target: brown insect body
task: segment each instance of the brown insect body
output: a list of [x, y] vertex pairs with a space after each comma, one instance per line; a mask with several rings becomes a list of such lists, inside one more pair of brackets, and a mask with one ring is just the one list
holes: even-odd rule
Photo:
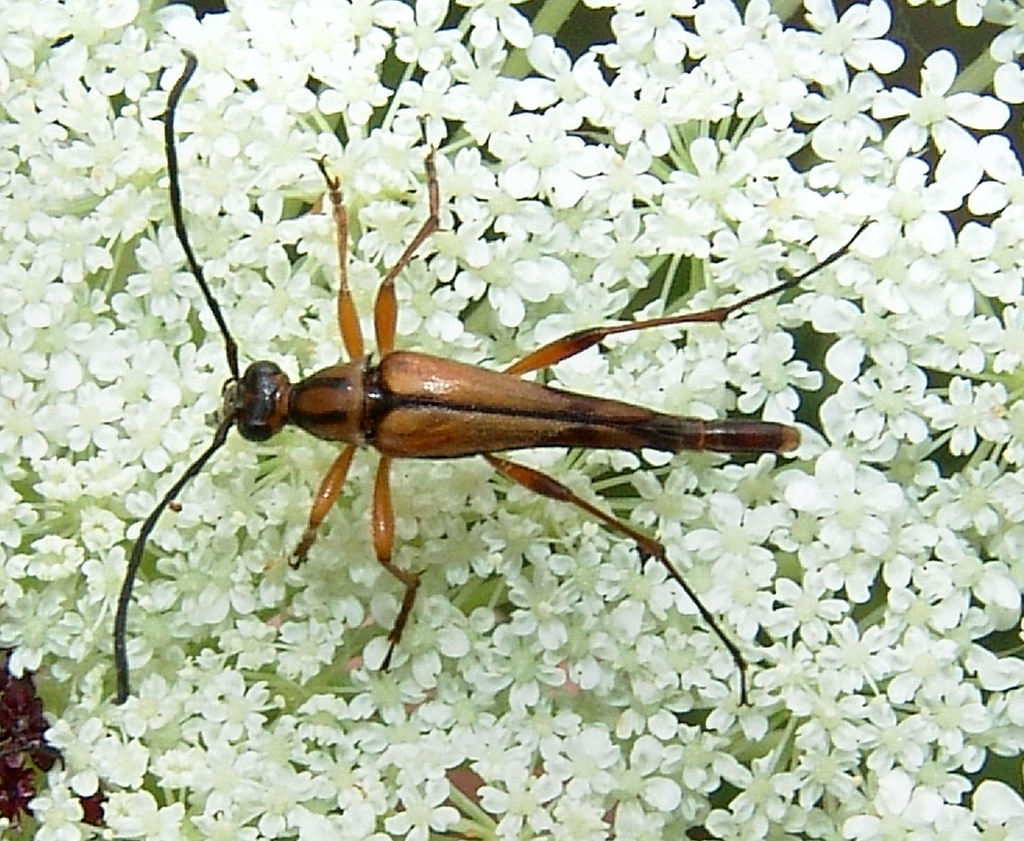
[[340, 282], [337, 301], [339, 330], [351, 361], [326, 368], [293, 385], [275, 362], [257, 361], [240, 374], [237, 346], [189, 243], [183, 217], [173, 125], [174, 110], [196, 66], [195, 56], [187, 55], [185, 69], [169, 95], [164, 127], [172, 213], [176, 233], [192, 272], [223, 335], [229, 371], [221, 419], [210, 445], [175, 481], [143, 523], [128, 562], [115, 617], [114, 643], [119, 703], [128, 696], [127, 616], [133, 587], [147, 541], [160, 515], [225, 442], [232, 425], [248, 440], [264, 441], [291, 423], [320, 438], [345, 445], [319, 485], [304, 532], [293, 554], [293, 564], [300, 564], [315, 541], [318, 528], [340, 494], [357, 447], [368, 444], [380, 451], [370, 521], [374, 551], [380, 565], [405, 588], [382, 667], [386, 669], [409, 617], [421, 576], [392, 563], [395, 533], [390, 486], [391, 459], [409, 457], [431, 459], [480, 455], [504, 477], [550, 499], [575, 505], [610, 528], [636, 541], [642, 559], [655, 558], [691, 599], [703, 619], [720, 638], [740, 672], [740, 702], [746, 702], [745, 659], [668, 558], [664, 545], [538, 470], [494, 454], [538, 446], [743, 452], [785, 452], [796, 448], [800, 436], [794, 427], [761, 421], [726, 419], [709, 421], [671, 415], [623, 402], [563, 391], [519, 378], [524, 374], [552, 366], [615, 334], [676, 325], [721, 322], [735, 311], [800, 284], [803, 279], [839, 258], [864, 228], [863, 224], [846, 245], [806, 272], [729, 305], [708, 310], [581, 330], [544, 345], [499, 373], [424, 353], [395, 350], [397, 303], [393, 281], [439, 224], [440, 202], [433, 150], [426, 157], [429, 215], [379, 287], [374, 310], [374, 326], [380, 362], [370, 361], [347, 279], [348, 218], [338, 181], [318, 162], [326, 182], [336, 228]]
[[793, 426], [755, 421], [708, 421], [663, 413], [620, 401], [578, 394], [425, 353], [394, 350], [376, 364], [360, 361], [328, 367], [293, 385], [274, 363], [258, 362], [247, 370], [229, 407], [242, 434], [253, 440], [265, 440], [267, 428], [275, 432], [289, 422], [324, 440], [372, 446], [387, 457], [450, 458], [538, 447], [576, 447], [633, 450], [648, 448], [665, 451], [706, 450], [721, 452], [785, 452], [795, 448], [800, 440]]

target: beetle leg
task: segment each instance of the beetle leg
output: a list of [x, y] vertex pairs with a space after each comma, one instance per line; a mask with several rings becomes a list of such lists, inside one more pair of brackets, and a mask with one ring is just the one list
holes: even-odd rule
[[[725, 307], [693, 313], [652, 319], [617, 325], [584, 329], [569, 334], [542, 346], [503, 370], [505, 374], [520, 375], [551, 366], [578, 354], [614, 334], [637, 331], [654, 327], [690, 323], [720, 322], [734, 309], [753, 302], [749, 298], [732, 307]], [[776, 287], [765, 293], [776, 294], [780, 289]]]
[[316, 538], [318, 529], [326, 515], [335, 502], [343, 486], [357, 446], [349, 444], [338, 456], [325, 476], [316, 495], [311, 509], [307, 526], [293, 554], [292, 566], [296, 567], [304, 561], [309, 549]]
[[860, 225], [852, 237], [841, 247], [809, 269], [770, 288], [749, 296], [729, 305], [698, 312], [662, 317], [623, 324], [585, 329], [571, 333], [538, 348], [505, 369], [503, 373], [517, 375], [548, 367], [573, 356], [615, 334], [637, 331], [657, 327], [693, 323], [720, 323], [733, 312], [798, 285], [803, 280], [831, 264], [845, 254], [868, 225], [867, 221]]
[[544, 496], [573, 504], [582, 509], [611, 528], [631, 538], [638, 544], [641, 554], [646, 557], [664, 558], [665, 552], [664, 548], [659, 542], [621, 521], [580, 497], [560, 482], [533, 468], [488, 454], [482, 455], [496, 470], [510, 480]]
[[411, 612], [421, 578], [418, 574], [403, 570], [392, 563], [391, 558], [394, 541], [394, 518], [391, 500], [390, 483], [390, 457], [381, 456], [375, 483], [372, 517], [372, 533], [374, 548], [379, 563], [405, 586], [405, 591], [400, 609], [393, 628], [388, 636], [389, 648], [381, 666], [385, 672], [389, 667], [394, 650], [400, 639]]
[[340, 281], [337, 303], [337, 314], [341, 335], [350, 359], [355, 361], [364, 358], [364, 343], [357, 313], [348, 283], [347, 271], [348, 255], [348, 217], [341, 192], [339, 179], [329, 174], [323, 157], [316, 162], [326, 181], [336, 229], [336, 242]]
[[671, 578], [678, 583], [697, 608], [701, 616], [722, 642], [734, 660], [740, 675], [740, 699], [742, 704], [747, 704], [746, 678], [747, 664], [738, 647], [724, 632], [718, 623], [675, 567], [668, 559], [664, 545], [580, 497], [563, 484], [536, 469], [485, 453], [484, 458], [500, 473], [517, 484], [546, 497], [575, 505], [602, 522], [608, 527], [633, 539], [638, 544], [642, 562], [652, 557], [663, 565]]
[[428, 216], [399, 259], [386, 275], [380, 287], [375, 305], [374, 320], [378, 351], [382, 358], [394, 349], [397, 314], [397, 305], [394, 284], [395, 279], [400, 272], [410, 264], [413, 254], [433, 232], [437, 230], [439, 223], [439, 189], [435, 161], [435, 152], [432, 147], [426, 156], [425, 165], [427, 181], [429, 211]]

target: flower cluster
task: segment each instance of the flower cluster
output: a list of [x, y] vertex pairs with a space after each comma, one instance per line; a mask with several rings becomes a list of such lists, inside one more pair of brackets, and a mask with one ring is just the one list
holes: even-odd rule
[[[1009, 838], [1024, 832], [1024, 802], [1015, 790], [1024, 742], [1024, 666], [1019, 651], [1024, 559], [1024, 406], [1017, 372], [1024, 353], [1024, 206], [1020, 163], [1003, 131], [1023, 96], [1024, 21], [1005, 4], [957, 3], [960, 25], [1001, 27], [981, 59], [944, 50], [910, 57], [889, 31], [901, 0], [864, 0], [839, 14], [828, 0], [773, 10], [765, 0], [646, 0], [543, 8], [532, 21], [512, 1], [240, 0], [200, 19], [187, 7], [144, 0], [6, 0], [0, 38], [0, 609], [0, 639], [14, 676], [33, 671], [61, 700], [46, 739], [61, 752], [31, 808], [41, 841], [90, 837], [79, 799], [101, 796], [106, 830], [120, 838], [364, 839], [457, 837], [575, 839], [686, 837]], [[127, 557], [141, 521], [206, 444], [227, 373], [219, 328], [188, 268], [170, 218], [162, 116], [187, 49], [200, 65], [175, 115], [183, 208], [192, 245], [244, 359], [273, 359], [296, 380], [343, 357], [337, 329], [338, 252], [317, 161], [338, 177], [350, 220], [346, 271], [365, 336], [372, 336], [375, 290], [427, 216], [426, 150], [436, 149], [441, 225], [397, 279], [398, 345], [501, 370], [544, 342], [606, 321], [649, 318], [722, 306], [843, 253], [786, 296], [765, 299], [720, 323], [616, 335], [539, 375], [555, 385], [705, 419], [740, 414], [798, 426], [803, 443], [790, 457], [540, 450], [517, 456], [657, 539], [749, 663], [750, 703], [740, 704], [736, 663], [665, 569], [576, 509], [501, 481], [481, 459], [393, 463], [396, 566], [423, 573], [414, 612], [388, 672], [378, 670], [401, 599], [401, 586], [376, 562], [366, 523], [373, 499], [372, 458], [360, 452], [304, 566], [288, 563], [335, 448], [291, 429], [260, 446], [233, 436], [152, 532], [127, 626], [134, 694], [116, 707], [110, 638]], [[584, 25], [597, 27], [582, 46], [567, 46]], [[1016, 757], [1009, 777], [992, 757]]]
[[0, 817], [17, 824], [23, 816], [29, 813], [29, 802], [35, 795], [40, 771], [50, 770], [56, 760], [55, 752], [45, 741], [47, 724], [42, 711], [42, 704], [36, 693], [31, 677], [14, 678], [7, 669], [8, 652], [2, 652], [4, 662], [0, 672]]
[[[43, 713], [43, 702], [37, 694], [31, 674], [14, 677], [8, 669], [9, 651], [2, 651], [3, 664], [0, 670], [0, 817], [6, 825], [18, 828], [34, 808], [44, 808], [45, 797], [37, 798], [41, 774], [53, 768], [60, 759], [59, 752], [49, 744], [46, 737], [49, 725]], [[103, 821], [103, 793], [98, 791], [88, 798], [80, 798], [77, 804], [71, 802], [68, 814], [71, 820], [99, 826]]]

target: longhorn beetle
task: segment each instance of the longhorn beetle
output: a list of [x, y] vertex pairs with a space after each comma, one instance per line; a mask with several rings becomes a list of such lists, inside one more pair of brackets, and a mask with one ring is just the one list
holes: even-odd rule
[[382, 668], [387, 669], [411, 612], [420, 577], [391, 563], [395, 527], [390, 490], [390, 469], [393, 458], [449, 458], [480, 455], [509, 480], [552, 499], [573, 504], [636, 542], [642, 559], [656, 558], [695, 604], [701, 616], [730, 653], [739, 671], [741, 703], [746, 703], [746, 660], [667, 557], [664, 545], [585, 500], [545, 473], [499, 456], [497, 452], [536, 447], [576, 447], [666, 451], [701, 450], [734, 453], [788, 452], [800, 443], [797, 429], [777, 423], [731, 419], [709, 421], [669, 415], [618, 401], [575, 394], [519, 378], [571, 357], [612, 335], [670, 325], [722, 322], [730, 313], [795, 286], [844, 254], [867, 223], [841, 248], [804, 273], [729, 305], [703, 311], [577, 331], [536, 349], [500, 373], [422, 353], [395, 350], [397, 307], [394, 280], [439, 225], [439, 189], [432, 149], [425, 158], [429, 215], [379, 287], [373, 317], [379, 362], [368, 357], [347, 278], [348, 221], [339, 183], [322, 160], [317, 162], [326, 182], [336, 231], [340, 281], [336, 308], [340, 331], [350, 361], [324, 369], [293, 384], [275, 362], [256, 361], [240, 374], [237, 346], [193, 252], [184, 225], [174, 129], [175, 110], [198, 62], [187, 52], [184, 71], [170, 91], [163, 125], [173, 225], [189, 266], [223, 336], [230, 377], [224, 386], [223, 407], [212, 443], [175, 482], [143, 522], [129, 559], [117, 607], [114, 636], [118, 704], [129, 694], [126, 624], [132, 589], [147, 540], [161, 514], [223, 444], [232, 425], [249, 441], [265, 441], [289, 422], [318, 437], [345, 445], [319, 486], [304, 532], [292, 556], [295, 566], [304, 559], [325, 516], [342, 489], [356, 447], [369, 444], [380, 452], [370, 522], [376, 559], [405, 589]]

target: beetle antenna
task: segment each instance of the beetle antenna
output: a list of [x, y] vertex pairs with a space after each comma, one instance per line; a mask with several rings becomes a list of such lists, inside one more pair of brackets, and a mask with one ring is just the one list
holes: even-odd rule
[[240, 379], [237, 345], [230, 333], [219, 305], [212, 293], [191, 247], [184, 224], [179, 179], [179, 172], [174, 133], [174, 119], [176, 110], [184, 90], [196, 70], [197, 60], [193, 54], [185, 51], [186, 63], [182, 74], [169, 93], [164, 120], [164, 136], [170, 192], [170, 201], [174, 227], [190, 268], [223, 335], [228, 365], [234, 380]]
[[127, 615], [133, 586], [148, 538], [165, 508], [175, 499], [185, 485], [200, 472], [212, 455], [221, 447], [234, 420], [233, 416], [227, 415], [221, 420], [211, 444], [200, 456], [176, 481], [144, 521], [133, 548], [126, 570], [119, 597], [114, 627], [114, 650], [117, 675], [117, 704], [125, 702], [129, 692], [128, 675], [129, 671], [126, 648], [126, 631]]
[[[232, 411], [225, 411], [219, 423], [210, 446], [188, 467], [156, 505], [143, 523], [130, 555], [118, 600], [114, 626], [114, 654], [117, 679], [116, 703], [122, 704], [129, 694], [129, 668], [126, 642], [127, 616], [134, 584], [147, 541], [163, 511], [173, 502], [184, 486], [200, 472], [212, 456], [223, 444], [236, 418]], [[213, 296], [189, 242], [183, 219], [179, 173], [174, 134], [174, 116], [183, 92], [198, 65], [194, 55], [185, 51], [186, 62], [182, 74], [170, 91], [164, 118], [164, 135], [171, 208], [175, 230], [191, 270], [211, 310], [224, 337], [226, 357], [231, 374], [231, 382], [240, 380], [237, 345], [230, 334], [218, 303]]]

